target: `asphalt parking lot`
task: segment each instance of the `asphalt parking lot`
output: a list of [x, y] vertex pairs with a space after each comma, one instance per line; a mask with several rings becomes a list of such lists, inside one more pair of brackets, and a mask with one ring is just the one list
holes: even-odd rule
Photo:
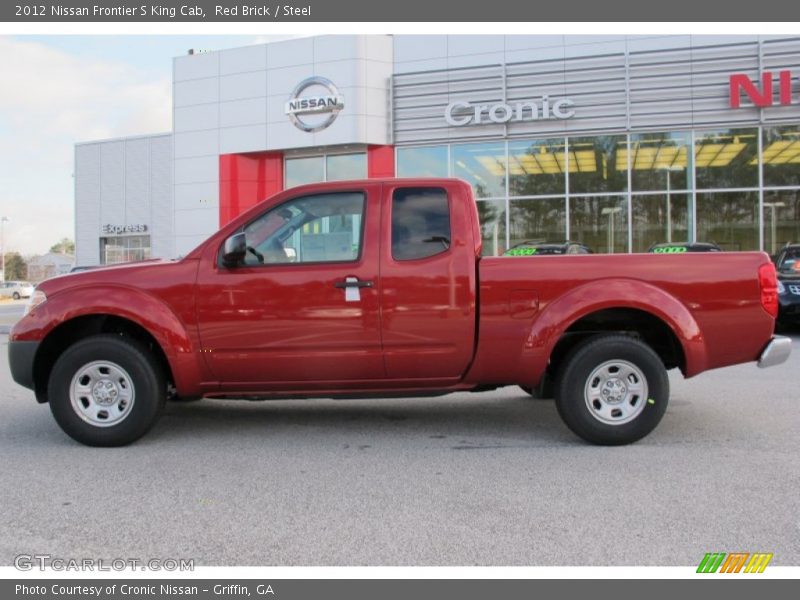
[[94, 450], [75, 443], [59, 430], [46, 407], [36, 404], [31, 393], [11, 382], [6, 359], [7, 336], [0, 334], [0, 507], [0, 564], [11, 564], [16, 555], [42, 553], [69, 558], [192, 558], [201, 565], [696, 565], [707, 551], [774, 552], [773, 565], [800, 565], [800, 336], [796, 336], [790, 363], [765, 371], [749, 365], [708, 373], [688, 381], [672, 375], [672, 404], [658, 429], [645, 440], [624, 448], [598, 448], [582, 443], [561, 424], [552, 401], [531, 400], [515, 387], [483, 394], [456, 394], [440, 398], [343, 401], [244, 402], [205, 401], [170, 405], [154, 431], [132, 447]]

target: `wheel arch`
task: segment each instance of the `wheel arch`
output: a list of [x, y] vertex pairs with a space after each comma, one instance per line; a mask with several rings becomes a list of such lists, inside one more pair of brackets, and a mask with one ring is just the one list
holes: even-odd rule
[[550, 363], [553, 370], [557, 369], [564, 357], [577, 345], [598, 335], [615, 333], [631, 336], [644, 342], [659, 356], [666, 369], [678, 368], [684, 373], [686, 369], [686, 358], [682, 344], [672, 328], [664, 321], [651, 313], [638, 308], [622, 307], [613, 307], [592, 312], [572, 322], [559, 338], [550, 353]]
[[548, 305], [534, 322], [526, 343], [527, 350], [536, 350], [546, 363], [546, 372], [552, 372], [558, 362], [580, 340], [599, 333], [622, 333], [638, 337], [653, 347], [668, 368], [678, 367], [687, 378], [704, 370], [706, 362], [705, 342], [700, 327], [687, 307], [675, 297], [654, 285], [637, 280], [619, 279], [607, 279], [588, 283], [577, 287]]
[[69, 344], [96, 333], [116, 333], [133, 336], [150, 344], [165, 362], [169, 375], [179, 395], [189, 397], [200, 396], [205, 373], [197, 347], [199, 343], [195, 336], [168, 304], [151, 294], [127, 286], [106, 285], [72, 288], [52, 295], [16, 324], [11, 334], [12, 340], [31, 340], [40, 342], [33, 363], [34, 386], [38, 402], [47, 402], [46, 375], [60, 354]]
[[172, 365], [162, 345], [148, 329], [138, 322], [118, 315], [106, 313], [94, 313], [74, 317], [53, 328], [42, 341], [36, 353], [33, 365], [33, 376], [37, 401], [41, 403], [47, 402], [47, 390], [50, 371], [61, 354], [69, 347], [79, 341], [95, 335], [113, 333], [134, 339], [144, 344], [154, 355], [162, 366], [169, 382], [174, 385], [175, 381]]

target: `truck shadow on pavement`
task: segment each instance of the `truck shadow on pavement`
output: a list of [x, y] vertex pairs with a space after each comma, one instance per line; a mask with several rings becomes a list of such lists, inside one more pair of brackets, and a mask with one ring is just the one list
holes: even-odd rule
[[504, 447], [527, 447], [558, 444], [582, 444], [562, 424], [552, 400], [537, 400], [520, 393], [494, 398], [471, 394], [456, 394], [435, 398], [343, 400], [326, 399], [249, 401], [243, 400], [205, 400], [189, 403], [169, 403], [159, 423], [141, 442], [203, 436], [223, 438], [233, 436], [238, 439], [300, 435], [307, 439], [325, 440], [375, 436], [379, 439], [395, 441], [407, 438], [426, 438], [438, 444], [449, 444], [454, 451]]

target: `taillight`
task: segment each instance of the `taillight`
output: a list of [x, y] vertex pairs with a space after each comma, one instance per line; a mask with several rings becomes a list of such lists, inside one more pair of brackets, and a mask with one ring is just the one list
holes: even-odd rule
[[778, 315], [778, 289], [776, 271], [775, 266], [771, 263], [764, 263], [759, 268], [759, 281], [761, 296], [761, 302], [763, 309], [775, 319]]

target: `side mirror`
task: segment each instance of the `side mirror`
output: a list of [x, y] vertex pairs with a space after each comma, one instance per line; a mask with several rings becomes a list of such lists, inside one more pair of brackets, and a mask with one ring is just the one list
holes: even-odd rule
[[223, 248], [222, 262], [225, 267], [230, 268], [236, 267], [240, 265], [244, 262], [246, 255], [246, 238], [245, 233], [241, 232], [233, 235], [226, 239]]

